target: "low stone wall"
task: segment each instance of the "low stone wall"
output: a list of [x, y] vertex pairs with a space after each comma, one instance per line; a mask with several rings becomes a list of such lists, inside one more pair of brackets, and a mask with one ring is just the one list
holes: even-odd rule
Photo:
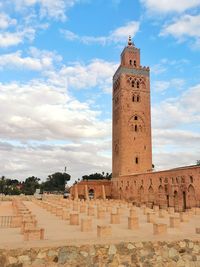
[[46, 266], [51, 267], [55, 266], [90, 267], [148, 267], [190, 267], [200, 267], [200, 241], [182, 240], [184, 241], [170, 242], [150, 242], [128, 243], [121, 243], [109, 245], [91, 245], [69, 246], [60, 247], [42, 248], [20, 249], [11, 250], [1, 249], [0, 252], [0, 267], [19, 267], [32, 266], [39, 267]]

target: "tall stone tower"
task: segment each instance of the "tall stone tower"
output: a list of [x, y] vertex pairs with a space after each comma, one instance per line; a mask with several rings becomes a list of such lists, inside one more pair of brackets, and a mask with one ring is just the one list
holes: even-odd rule
[[112, 146], [113, 158], [113, 164], [112, 168], [113, 178], [140, 173], [152, 171], [152, 155], [151, 132], [151, 119], [150, 96], [150, 88], [149, 67], [142, 67], [140, 64], [140, 49], [136, 48], [130, 37], [129, 38], [128, 44], [124, 49], [121, 55], [121, 63], [113, 78], [113, 142]]

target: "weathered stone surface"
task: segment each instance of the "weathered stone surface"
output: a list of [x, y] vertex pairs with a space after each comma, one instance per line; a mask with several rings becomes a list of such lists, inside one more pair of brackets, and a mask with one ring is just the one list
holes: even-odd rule
[[186, 246], [186, 242], [185, 241], [181, 241], [180, 243], [179, 241], [179, 245], [181, 248], [185, 248]]
[[178, 255], [178, 251], [176, 249], [172, 248], [170, 248], [169, 251], [169, 257], [172, 258], [176, 257]]
[[41, 259], [46, 258], [46, 253], [44, 252], [39, 252], [37, 256], [38, 259]]
[[23, 263], [28, 262], [30, 262], [30, 257], [27, 255], [22, 255], [18, 257], [18, 260]]
[[131, 250], [135, 248], [133, 244], [129, 243], [127, 246], [128, 249]]
[[80, 251], [80, 254], [84, 257], [88, 257], [88, 253], [84, 251]]
[[33, 261], [31, 265], [32, 266], [36, 267], [41, 266], [39, 267], [45, 266], [45, 260], [43, 259], [37, 259]]
[[181, 240], [176, 242], [145, 242], [127, 243], [123, 242], [116, 244], [70, 246], [51, 248], [34, 248], [27, 250], [20, 249], [14, 250], [0, 250], [0, 267], [27, 267], [31, 266], [36, 267], [41, 267], [45, 266], [50, 267], [58, 267], [62, 266], [71, 267], [116, 267], [122, 266], [129, 267], [153, 267], [157, 266], [166, 267], [200, 267], [200, 241]]
[[108, 253], [108, 255], [112, 255], [116, 254], [117, 250], [115, 246], [113, 245], [112, 244], [109, 248]]
[[11, 256], [7, 258], [9, 259], [8, 260], [9, 264], [16, 264], [18, 260], [17, 259], [17, 258]]

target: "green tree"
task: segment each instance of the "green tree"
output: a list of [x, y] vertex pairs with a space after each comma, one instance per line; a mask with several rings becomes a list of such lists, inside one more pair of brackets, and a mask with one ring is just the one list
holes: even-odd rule
[[4, 193], [5, 188], [6, 184], [5, 176], [2, 176], [0, 179], [0, 193]]
[[105, 179], [110, 180], [112, 177], [112, 172], [111, 174], [107, 173], [105, 175], [105, 172], [101, 172], [103, 173], [96, 173], [88, 175], [86, 175], [82, 176], [82, 180], [103, 180]]
[[70, 180], [71, 176], [70, 175], [66, 173], [56, 172], [55, 174], [49, 175], [46, 181], [47, 182], [42, 183], [41, 188], [44, 191], [64, 191], [66, 182]]
[[39, 178], [32, 176], [33, 177], [29, 177], [25, 180], [26, 181], [22, 183], [22, 192], [27, 195], [33, 195], [38, 187], [39, 189], [40, 187], [40, 183], [39, 185], [40, 178]]
[[0, 179], [0, 193], [2, 193], [6, 195], [12, 195], [19, 194], [21, 193], [20, 188], [21, 183], [16, 179], [13, 179], [5, 178], [5, 176], [2, 176]]
[[200, 166], [200, 160], [197, 160], [196, 163], [197, 166]]

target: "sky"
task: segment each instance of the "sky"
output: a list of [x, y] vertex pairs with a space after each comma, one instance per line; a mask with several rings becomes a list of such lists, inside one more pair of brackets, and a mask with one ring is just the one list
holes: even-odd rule
[[33, 175], [45, 180], [51, 174], [58, 171], [63, 172], [66, 165], [67, 172], [72, 175], [72, 181], [76, 180], [84, 175], [96, 172], [111, 172], [112, 97], [112, 77], [119, 64], [120, 54], [127, 43], [130, 34], [136, 46], [141, 49], [141, 65], [151, 67], [151, 99], [153, 150], [153, 161], [156, 171], [181, 166], [195, 164], [200, 157], [200, 16], [200, 0], [55, 0], [0, 0], [0, 135], [0, 176], [22, 180]]

